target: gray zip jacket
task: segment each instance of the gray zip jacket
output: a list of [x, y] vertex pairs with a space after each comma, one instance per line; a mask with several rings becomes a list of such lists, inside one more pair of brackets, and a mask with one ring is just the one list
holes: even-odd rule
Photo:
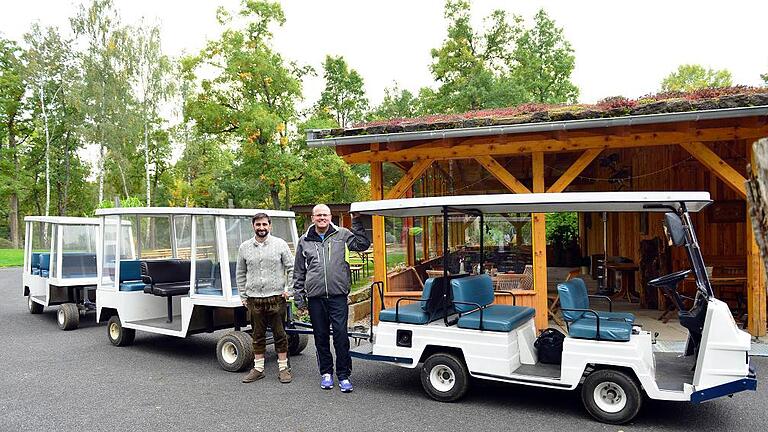
[[314, 225], [310, 226], [306, 233], [299, 239], [296, 251], [293, 278], [293, 287], [295, 291], [295, 297], [301, 305], [305, 298], [340, 295], [348, 295], [351, 283], [351, 274], [349, 262], [349, 251], [366, 251], [372, 242], [366, 236], [364, 227], [356, 217], [352, 222], [352, 230], [330, 225], [323, 239], [315, 231]]

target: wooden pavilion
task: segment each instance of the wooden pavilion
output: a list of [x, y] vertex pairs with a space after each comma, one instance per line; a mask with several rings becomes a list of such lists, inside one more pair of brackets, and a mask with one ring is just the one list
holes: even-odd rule
[[[743, 299], [746, 303], [746, 327], [753, 336], [766, 335], [766, 279], [745, 207], [745, 181], [753, 142], [768, 135], [768, 90], [742, 87], [673, 95], [667, 94], [635, 100], [614, 98], [595, 105], [546, 106], [538, 105], [373, 123], [347, 129], [308, 131], [309, 146], [332, 146], [347, 163], [369, 163], [371, 174], [371, 199], [392, 199], [410, 196], [437, 196], [451, 194], [472, 194], [623, 190], [628, 191], [709, 191], [715, 203], [708, 210], [696, 215], [694, 221], [706, 262], [716, 267], [743, 268]], [[618, 213], [608, 215], [608, 253], [640, 261], [640, 241], [661, 236], [660, 215]], [[545, 214], [532, 214], [532, 249], [537, 328], [547, 327], [547, 290]], [[589, 214], [579, 217], [581, 246], [583, 255], [601, 253], [603, 233], [601, 215]], [[385, 228], [383, 217], [373, 218], [374, 280], [386, 281]], [[401, 178], [385, 182], [388, 163], [399, 168]], [[673, 271], [680, 269], [686, 256], [671, 254]], [[374, 299], [378, 311], [379, 299]]]

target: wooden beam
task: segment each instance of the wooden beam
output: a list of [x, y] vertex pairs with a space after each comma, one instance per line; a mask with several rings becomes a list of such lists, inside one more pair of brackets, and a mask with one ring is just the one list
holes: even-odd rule
[[[766, 287], [765, 272], [760, 255], [760, 250], [756, 242], [749, 209], [748, 208], [746, 221], [747, 245], [747, 321], [746, 326], [748, 331], [752, 336], [759, 337], [766, 336], [766, 327], [768, 324], [768, 317], [766, 313]], [[753, 170], [757, 167], [755, 161], [751, 142], [747, 142], [747, 157]], [[749, 205], [749, 199], [746, 204]]]
[[487, 156], [477, 156], [474, 158], [479, 163], [511, 191], [517, 193], [530, 193], [529, 189], [519, 181], [491, 156]]
[[547, 191], [549, 193], [558, 193], [564, 191], [567, 186], [599, 155], [602, 151], [602, 149], [589, 149], [582, 154], [560, 177]]
[[[384, 283], [384, 292], [387, 292], [386, 277], [386, 250], [384, 217], [380, 216], [372, 216], [372, 226], [373, 236], [372, 243], [374, 251], [373, 253], [374, 271], [374, 281], [380, 281]], [[382, 163], [371, 163], [371, 200], [379, 200], [383, 198], [383, 176]], [[378, 324], [378, 311], [382, 310], [381, 299], [376, 295], [372, 297], [374, 314], [373, 322]]]
[[746, 179], [726, 162], [721, 159], [717, 154], [701, 142], [680, 143], [680, 145], [695, 158], [709, 169], [728, 186], [740, 194], [742, 198], [746, 198], [746, 187], [745, 185]]
[[432, 164], [432, 160], [420, 160], [414, 164], [411, 168], [400, 180], [386, 195], [384, 199], [394, 199], [401, 198], [413, 184], [426, 170]]
[[576, 136], [564, 140], [548, 139], [536, 139], [520, 141], [513, 141], [504, 136], [484, 137], [483, 141], [476, 140], [471, 144], [460, 144], [448, 147], [440, 146], [426, 146], [410, 147], [397, 151], [372, 150], [342, 156], [347, 163], [389, 162], [422, 160], [423, 159], [440, 160], [473, 158], [477, 155], [489, 155], [493, 156], [527, 154], [537, 151], [550, 152], [581, 151], [591, 149], [611, 149], [681, 144], [693, 141], [728, 141], [763, 137], [768, 136], [768, 125], [757, 128], [745, 128], [735, 127], [700, 129], [690, 132], [644, 132], [625, 135], [604, 135]]
[[[532, 213], [532, 235], [533, 267], [534, 303], [536, 312], [535, 319], [535, 323], [538, 330], [542, 330], [548, 327], [547, 282], [546, 248], [545, 213]], [[534, 193], [541, 193], [545, 191], [544, 174], [544, 153], [540, 152], [536, 152], [532, 154], [533, 190]]]

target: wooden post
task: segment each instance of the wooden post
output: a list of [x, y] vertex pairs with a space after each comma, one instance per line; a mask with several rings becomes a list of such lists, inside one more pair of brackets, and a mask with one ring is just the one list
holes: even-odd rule
[[[546, 253], [545, 213], [532, 213], [533, 266], [533, 281], [535, 293], [535, 297], [534, 301], [536, 312], [535, 323], [538, 330], [542, 330], [548, 327], [547, 304], [547, 276]], [[533, 193], [541, 193], [545, 192], [544, 176], [544, 152], [536, 152], [532, 154], [533, 167]]]
[[[748, 317], [747, 322], [747, 329], [752, 336], [759, 337], [766, 336], [766, 327], [768, 323], [768, 319], [766, 315], [766, 298], [765, 271], [761, 260], [759, 247], [756, 242], [755, 233], [750, 212], [748, 210], [747, 215], [747, 310]], [[747, 156], [752, 169], [753, 179], [757, 169], [755, 158], [751, 144], [747, 144]], [[747, 200], [748, 206], [751, 202]]]
[[[374, 264], [374, 281], [380, 281], [384, 283], [384, 292], [387, 293], [386, 276], [387, 271], [386, 262], [386, 250], [384, 216], [372, 216], [372, 223], [373, 237], [372, 241], [374, 250], [373, 254]], [[383, 199], [383, 174], [381, 162], [371, 162], [371, 200], [379, 200]], [[374, 315], [373, 320], [374, 324], [378, 324], [378, 312], [382, 307], [381, 300], [375, 292], [372, 299]]]

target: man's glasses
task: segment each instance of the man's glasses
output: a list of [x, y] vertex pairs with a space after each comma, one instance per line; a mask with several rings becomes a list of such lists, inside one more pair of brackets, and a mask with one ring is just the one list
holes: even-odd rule
[[328, 217], [332, 215], [328, 214], [315, 214], [312, 216], [317, 217]]

